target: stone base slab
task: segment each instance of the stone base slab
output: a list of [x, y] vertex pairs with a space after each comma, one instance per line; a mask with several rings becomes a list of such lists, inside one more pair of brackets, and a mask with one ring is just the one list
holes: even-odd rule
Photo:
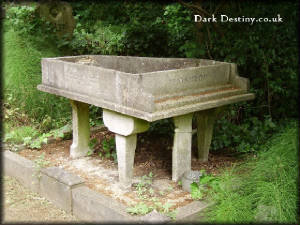
[[37, 176], [35, 176], [36, 172], [34, 162], [23, 157], [17, 154], [7, 150], [7, 151], [2, 152], [3, 162], [4, 174], [15, 178], [24, 186], [30, 189], [31, 191], [35, 192], [40, 193], [40, 188], [39, 181]]
[[138, 219], [131, 215], [126, 212], [126, 206], [110, 198], [92, 190], [85, 186], [76, 188], [72, 192], [73, 210], [73, 214], [86, 221], [91, 222], [114, 222], [133, 221]]
[[[127, 213], [125, 205], [109, 197], [90, 189], [84, 184], [83, 180], [76, 175], [67, 172], [61, 168], [55, 167], [51, 167], [40, 170], [41, 175], [39, 179], [34, 175], [36, 171], [33, 162], [15, 153], [8, 151], [3, 151], [2, 153], [4, 168], [4, 175], [10, 176], [15, 178], [23, 185], [33, 191], [38, 193], [52, 202], [61, 209], [71, 213], [79, 219], [83, 221], [92, 222], [136, 222], [140, 223], [149, 222], [174, 222], [168, 217], [157, 212], [143, 216], [133, 216]], [[200, 222], [201, 216], [200, 212], [209, 206], [206, 202], [195, 201], [187, 205], [179, 208], [178, 207], [175, 222], [191, 221]]]
[[72, 193], [76, 187], [80, 186], [84, 184], [84, 180], [77, 176], [67, 172], [61, 168], [57, 167], [50, 167], [41, 170], [40, 187], [40, 194], [48, 199], [54, 203], [58, 207], [68, 212], [72, 212]]

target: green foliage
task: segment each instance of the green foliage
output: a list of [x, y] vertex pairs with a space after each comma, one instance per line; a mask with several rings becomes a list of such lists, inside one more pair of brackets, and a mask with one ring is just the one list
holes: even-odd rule
[[[38, 16], [37, 9], [37, 3], [33, 3], [29, 5], [15, 5], [13, 4], [9, 5], [9, 4], [5, 6], [7, 23], [6, 25], [12, 28], [21, 35], [33, 35], [33, 36], [42, 34], [42, 30], [40, 29], [44, 24], [48, 26], [44, 31], [50, 31], [52, 28], [50, 24], [45, 21], [44, 21]], [[48, 32], [49, 36], [50, 32]]]
[[92, 138], [89, 143], [89, 147], [92, 149], [94, 149], [97, 143], [97, 139], [96, 138]]
[[195, 58], [199, 57], [204, 56], [205, 51], [202, 50], [202, 46], [198, 44], [195, 38], [197, 34], [195, 28], [194, 23], [191, 23], [191, 18], [192, 12], [178, 3], [172, 3], [174, 4], [169, 4], [164, 8], [163, 19], [166, 25], [167, 29], [168, 45], [169, 53], [171, 56], [182, 57]]
[[297, 157], [298, 151], [298, 132], [297, 126], [298, 120], [279, 128], [283, 131], [275, 135], [263, 146], [263, 150], [251, 160], [248, 163], [235, 167], [219, 176], [219, 181], [210, 192], [210, 196], [217, 203], [207, 215], [207, 219], [211, 222], [224, 223], [254, 223], [258, 222], [287, 223], [299, 223], [297, 209], [299, 204], [298, 191], [298, 169], [299, 169]]
[[[152, 188], [151, 187], [153, 175], [151, 171], [148, 176], [146, 175], [142, 176], [142, 177], [139, 183], [136, 184], [135, 188], [139, 197], [141, 200], [145, 200], [149, 198], [151, 196], [153, 196], [154, 192]], [[135, 205], [136, 206], [130, 207], [127, 210], [127, 211], [132, 214], [142, 215], [146, 214], [154, 209], [152, 206], [148, 206], [144, 201], [142, 201]], [[155, 198], [154, 197], [153, 201], [157, 202]]]
[[148, 131], [148, 133], [153, 133], [163, 135], [173, 135], [174, 129], [174, 125], [171, 118], [169, 119], [164, 119], [152, 122], [151, 124], [150, 122], [150, 127]]
[[167, 32], [164, 24], [162, 18], [163, 10], [163, 6], [160, 4], [154, 4], [148, 1], [144, 2], [136, 2], [132, 1], [125, 4], [125, 10], [127, 18], [129, 18], [128, 24], [125, 35], [123, 39], [124, 47], [124, 53], [127, 55], [150, 56], [162, 56], [166, 54], [167, 50]]
[[42, 144], [47, 144], [48, 138], [52, 135], [49, 133], [43, 133], [43, 134], [39, 136], [35, 139], [34, 139], [30, 136], [23, 138], [23, 143], [29, 147], [33, 149], [40, 149], [42, 146]]
[[72, 126], [71, 124], [67, 124], [62, 127], [55, 129], [54, 129], [49, 132], [54, 138], [69, 139], [71, 138], [72, 134]]
[[38, 131], [34, 128], [30, 126], [22, 126], [14, 128], [9, 128], [11, 127], [7, 124], [5, 124], [5, 128], [4, 129], [5, 131], [4, 142], [8, 142], [16, 144], [20, 144], [23, 143], [24, 138], [28, 137], [28, 136], [32, 137], [36, 137], [38, 135]]
[[[172, 203], [166, 202], [164, 204], [157, 199], [156, 195], [157, 195], [156, 191], [152, 188], [153, 176], [152, 172], [151, 172], [147, 175], [142, 176], [141, 180], [135, 185], [135, 188], [139, 198], [141, 201], [135, 205], [131, 207], [127, 208], [127, 211], [132, 214], [141, 215], [147, 214], [153, 210], [155, 210], [168, 216], [172, 219], [176, 218], [177, 210], [173, 210], [169, 209], [174, 205]], [[170, 193], [173, 190], [171, 186], [169, 189]], [[160, 195], [164, 195], [162, 194], [160, 193]]]
[[97, 139], [96, 138], [92, 138], [89, 143], [89, 145], [88, 143], [89, 149], [87, 153], [88, 156], [91, 156], [93, 153], [97, 144]]
[[102, 140], [100, 149], [96, 146], [98, 146], [98, 139], [96, 138], [92, 138], [89, 143], [89, 146], [90, 150], [88, 151], [88, 155], [92, 155], [95, 150], [98, 149], [97, 152], [98, 156], [102, 158], [103, 159], [113, 159], [116, 164], [117, 162], [117, 158], [115, 142], [115, 138], [112, 137]]
[[152, 211], [153, 209], [143, 202], [139, 202], [139, 203], [132, 207], [130, 207], [126, 209], [128, 213], [138, 215], [144, 215]]
[[[53, 126], [57, 125], [56, 120], [61, 120], [61, 118], [65, 118], [70, 115], [70, 107], [68, 101], [63, 98], [41, 92], [37, 90], [36, 86], [41, 83], [41, 67], [40, 62], [42, 57], [51, 57], [59, 55], [58, 51], [53, 49], [49, 44], [39, 48], [34, 44], [24, 38], [19, 36], [14, 31], [10, 30], [4, 33], [4, 78], [4, 100], [10, 109], [19, 108], [23, 113], [27, 114], [30, 118], [34, 118], [37, 122], [41, 122], [42, 125], [46, 125], [42, 130], [50, 129]], [[47, 124], [45, 124], [47, 119], [51, 118], [52, 122]]]
[[50, 130], [52, 126], [52, 122], [53, 122], [51, 117], [49, 115], [45, 115], [45, 116], [39, 125], [39, 127], [41, 131], [45, 131]]
[[[223, 32], [223, 37], [215, 30], [214, 26], [206, 25], [210, 32], [204, 32], [204, 40], [208, 43], [210, 55], [213, 59], [218, 60], [237, 63], [240, 75], [250, 78], [251, 90], [257, 95], [255, 100], [246, 105], [250, 111], [248, 113], [252, 116], [260, 117], [268, 114], [277, 119], [288, 116], [298, 117], [298, 113], [295, 109], [298, 103], [298, 64], [299, 58], [297, 46], [297, 28], [299, 25], [299, 19], [298, 11], [294, 10], [299, 6], [299, 2], [278, 2], [273, 4], [269, 4], [265, 2], [258, 2], [254, 5], [252, 1], [244, 1], [243, 4], [229, 2], [227, 7], [220, 12], [233, 18], [242, 15], [258, 18], [262, 17], [274, 18], [279, 14], [283, 19], [283, 23], [255, 23], [251, 25], [248, 23], [218, 23], [219, 30]], [[203, 7], [208, 9], [212, 6], [207, 2]], [[286, 103], [283, 106], [282, 102]]]
[[[79, 1], [73, 3], [71, 2], [76, 23], [72, 38], [60, 37], [55, 36], [55, 27], [48, 22], [39, 17], [37, 4], [33, 4], [29, 6], [7, 5], [7, 18], [11, 22], [7, 23], [12, 27], [20, 34], [32, 35], [38, 42], [38, 37], [43, 36], [45, 39], [53, 41], [59, 49], [63, 50], [70, 51], [74, 54], [109, 54], [128, 55], [151, 56], [184, 56], [186, 50], [194, 46], [196, 42], [188, 40], [193, 37], [193, 23], [190, 22], [190, 11], [184, 8], [179, 3], [167, 5], [160, 4], [148, 1], [144, 2], [129, 1], [125, 2], [116, 1], [88, 2]], [[198, 54], [190, 55], [190, 57], [194, 57]], [[179, 50], [181, 45], [185, 46]]]
[[[72, 51], [76, 54], [87, 54], [85, 53], [94, 54], [103, 54], [105, 55], [116, 54], [121, 51], [122, 44], [121, 41], [123, 34], [123, 28], [119, 26], [111, 25], [103, 25], [103, 21], [98, 21], [88, 32], [85, 26], [78, 21], [75, 28], [73, 35], [73, 40], [69, 41], [64, 40], [63, 44], [68, 45]], [[78, 19], [80, 15], [78, 15], [74, 18]], [[63, 46], [61, 43], [59, 46]]]
[[98, 126], [103, 124], [102, 117], [102, 108], [94, 106], [95, 105], [89, 105], [89, 112], [90, 116], [89, 123], [90, 121], [90, 126], [95, 127], [93, 126]]
[[140, 181], [135, 187], [137, 191], [138, 196], [142, 199], [146, 199], [153, 195], [153, 189], [150, 187], [152, 183], [153, 175], [151, 171], [148, 176], [146, 175], [142, 176], [141, 180]]
[[56, 129], [52, 130], [49, 132], [45, 133], [41, 133], [41, 130], [34, 128], [36, 127], [30, 126], [17, 126], [17, 127], [12, 123], [8, 121], [4, 123], [4, 142], [7, 142], [13, 144], [23, 144], [33, 149], [39, 149], [43, 146], [41, 145], [47, 143], [49, 137], [52, 136], [55, 138], [67, 138], [70, 136], [71, 132], [71, 127], [70, 125], [66, 125], [63, 127]]
[[113, 158], [115, 163], [117, 163], [117, 158], [116, 149], [115, 138], [112, 137], [108, 139], [104, 139], [102, 142], [102, 151], [99, 152], [98, 155], [103, 158], [110, 159], [108, 158]]
[[215, 177], [206, 173], [204, 170], [201, 170], [201, 175], [199, 178], [199, 182], [195, 182], [191, 183], [190, 187], [191, 189], [191, 196], [193, 199], [198, 200], [203, 199], [208, 190], [208, 188], [212, 188], [216, 189], [216, 188], [218, 184], [218, 178]]
[[195, 182], [194, 182], [190, 185], [191, 191], [191, 197], [196, 200], [199, 200], [203, 198], [203, 192], [204, 191], [200, 190], [204, 188], [202, 187], [198, 184]]
[[225, 114], [222, 118], [217, 120], [214, 129], [214, 137], [212, 141], [211, 149], [215, 150], [225, 148], [235, 148], [236, 151], [241, 152], [254, 152], [260, 149], [261, 144], [265, 143], [275, 130], [277, 128], [276, 125], [269, 116], [265, 116], [264, 120], [260, 120], [259, 118], [255, 117], [248, 117], [244, 119], [242, 123], [239, 122], [239, 111], [231, 107]]
[[11, 4], [7, 3], [5, 6], [6, 17], [5, 20], [5, 30], [9, 31], [11, 29], [17, 33], [22, 39], [26, 39], [27, 43], [29, 41], [36, 44], [35, 48], [42, 48], [43, 50], [43, 45], [52, 45], [56, 40], [56, 34], [55, 36], [56, 28], [50, 22], [45, 20], [39, 16], [38, 4], [34, 2], [30, 4], [20, 5], [11, 3]]

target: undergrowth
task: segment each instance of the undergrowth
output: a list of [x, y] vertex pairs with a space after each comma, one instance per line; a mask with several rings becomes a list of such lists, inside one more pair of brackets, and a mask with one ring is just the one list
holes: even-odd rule
[[218, 185], [213, 188], [210, 192], [210, 197], [215, 201], [216, 205], [207, 213], [207, 220], [210, 222], [242, 223], [263, 222], [290, 223], [298, 223], [298, 207], [299, 203], [298, 196], [298, 163], [297, 159], [298, 145], [297, 122], [292, 122], [287, 126], [278, 134], [273, 136], [263, 147], [256, 157], [245, 164], [232, 168], [220, 176]]
[[[64, 98], [45, 93], [37, 90], [37, 85], [41, 83], [41, 58], [58, 56], [60, 53], [53, 47], [47, 43], [38, 46], [36, 43], [31, 42], [29, 38], [24, 36], [21, 37], [16, 34], [16, 32], [11, 29], [4, 32], [4, 55], [4, 68], [3, 72], [4, 76], [4, 94], [5, 108], [11, 109], [15, 108], [19, 109], [31, 118], [34, 118], [41, 125], [45, 125], [45, 129], [49, 130], [57, 125], [57, 126], [61, 125], [58, 120], [69, 117], [70, 113], [70, 106], [68, 101]], [[14, 120], [14, 118], [5, 118], [8, 120]], [[50, 120], [48, 124], [46, 120]]]
[[4, 132], [5, 134], [3, 142], [11, 142], [17, 144], [22, 144], [24, 140], [24, 138], [29, 136], [34, 138], [35, 137], [39, 134], [37, 130], [34, 128], [30, 126], [26, 126], [12, 127], [9, 123], [5, 123], [4, 126]]

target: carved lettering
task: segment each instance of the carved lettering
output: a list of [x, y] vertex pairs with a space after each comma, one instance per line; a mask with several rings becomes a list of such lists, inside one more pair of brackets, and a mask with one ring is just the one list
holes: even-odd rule
[[174, 82], [178, 83], [178, 82], [182, 83], [191, 82], [197, 82], [205, 80], [209, 75], [207, 74], [196, 74], [198, 75], [188, 76], [177, 78], [170, 79], [170, 82]]

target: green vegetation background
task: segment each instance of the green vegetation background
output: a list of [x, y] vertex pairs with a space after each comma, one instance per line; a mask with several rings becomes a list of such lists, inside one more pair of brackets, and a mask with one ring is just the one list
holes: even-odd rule
[[[298, 67], [299, 58], [298, 51], [298, 30], [299, 24], [298, 1], [274, 2], [263, 2], [243, 1], [243, 3], [228, 1], [220, 12], [229, 16], [276, 17], [278, 13], [283, 19], [284, 23], [257, 23], [253, 25], [242, 23], [218, 23], [216, 27], [210, 23], [200, 25], [193, 22], [194, 9], [173, 1], [166, 1], [162, 3], [155, 1], [79, 1], [71, 3], [76, 24], [71, 38], [55, 35], [56, 27], [41, 18], [37, 11], [37, 4], [14, 5], [4, 4], [6, 16], [4, 21], [3, 50], [4, 99], [5, 123], [5, 133], [10, 134], [6, 139], [21, 143], [27, 135], [36, 136], [62, 126], [70, 122], [71, 110], [69, 103], [66, 99], [37, 91], [36, 87], [41, 81], [40, 61], [42, 57], [85, 54], [100, 54], [168, 57], [210, 58], [216, 60], [237, 63], [240, 76], [250, 78], [251, 91], [257, 95], [254, 101], [235, 104], [229, 107], [220, 120], [216, 122], [211, 150], [231, 149], [241, 153], [261, 154], [258, 163], [263, 171], [257, 170], [249, 164], [249, 170], [258, 175], [250, 177], [257, 187], [248, 186], [241, 181], [243, 192], [227, 191], [223, 190], [219, 194], [218, 204], [213, 217], [219, 221], [255, 221], [257, 212], [268, 211], [266, 221], [295, 222], [297, 214], [295, 204], [295, 181], [298, 175], [294, 170], [297, 163], [294, 157], [298, 146], [292, 145], [287, 155], [283, 153], [282, 143], [286, 143], [295, 137], [295, 125], [292, 131], [286, 128], [287, 134], [275, 141], [272, 148], [265, 147], [270, 137], [282, 129], [282, 125], [298, 117], [299, 88]], [[172, 135], [172, 123], [168, 119], [151, 124], [151, 131]], [[212, 13], [219, 5], [219, 1], [205, 1], [201, 7]], [[102, 110], [91, 106], [91, 124], [98, 123]], [[277, 186], [256, 177], [265, 177], [265, 170], [270, 170], [271, 178], [280, 179]], [[230, 184], [237, 178], [224, 175]], [[275, 164], [283, 166], [284, 173], [279, 169], [274, 168]], [[259, 190], [273, 198], [271, 200], [264, 195], [258, 194]], [[237, 209], [245, 211], [243, 215], [238, 213]], [[273, 161], [268, 168], [267, 159]], [[269, 199], [271, 203], [267, 204], [264, 199]], [[284, 163], [291, 161], [290, 165]], [[230, 214], [231, 218], [224, 216]]]
[[209, 192], [210, 197], [215, 201], [216, 205], [207, 213], [206, 222], [221, 223], [275, 223], [298, 224], [299, 220], [299, 162], [297, 159], [299, 156], [299, 142], [298, 121], [292, 121], [282, 126], [280, 131], [264, 144], [261, 151], [245, 163], [227, 170], [212, 183], [212, 188]]

